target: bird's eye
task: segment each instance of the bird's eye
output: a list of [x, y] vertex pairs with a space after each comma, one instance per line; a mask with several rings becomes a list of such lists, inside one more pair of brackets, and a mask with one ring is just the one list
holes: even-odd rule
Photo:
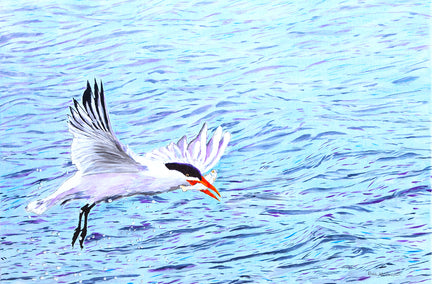
[[187, 174], [185, 175], [188, 177], [191, 175]]

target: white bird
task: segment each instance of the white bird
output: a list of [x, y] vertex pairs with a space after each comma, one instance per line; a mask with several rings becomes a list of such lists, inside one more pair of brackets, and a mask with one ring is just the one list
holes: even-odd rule
[[[41, 214], [54, 205], [80, 199], [86, 201], [86, 205], [81, 208], [78, 225], [72, 239], [72, 247], [80, 234], [80, 245], [82, 249], [87, 231], [87, 220], [89, 212], [97, 203], [135, 195], [152, 195], [173, 190], [180, 187], [184, 189], [191, 185], [195, 190], [200, 183], [198, 190], [218, 200], [219, 192], [202, 174], [211, 170], [221, 158], [232, 136], [227, 132], [223, 133], [220, 125], [207, 143], [207, 126], [205, 122], [195, 139], [188, 143], [185, 135], [176, 143], [171, 143], [167, 146], [149, 152], [143, 156], [137, 155], [119, 141], [113, 132], [105, 102], [103, 87], [100, 82], [100, 91], [95, 79], [93, 92], [87, 80], [87, 87], [82, 96], [82, 106], [73, 98], [74, 107], [70, 107], [70, 113], [68, 123], [70, 132], [73, 136], [71, 151], [71, 158], [78, 171], [61, 185], [55, 192], [45, 198], [31, 202], [26, 208], [29, 212]], [[84, 225], [81, 229], [81, 221], [84, 214]], [[215, 178], [215, 171], [211, 171], [213, 175], [212, 182]]]

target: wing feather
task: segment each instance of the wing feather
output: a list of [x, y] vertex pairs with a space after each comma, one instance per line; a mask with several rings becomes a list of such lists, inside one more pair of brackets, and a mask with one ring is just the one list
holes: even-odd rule
[[215, 166], [220, 159], [226, 149], [231, 137], [230, 133], [224, 133], [222, 139], [219, 143], [217, 147], [214, 148], [217, 148], [217, 154], [210, 160], [209, 158], [208, 166], [210, 169]]
[[226, 149], [232, 135], [228, 132], [223, 133], [222, 128], [218, 127], [209, 141], [207, 143], [207, 125], [205, 122], [204, 124], [196, 137], [189, 143], [187, 143], [187, 137], [183, 136], [177, 143], [170, 143], [168, 146], [159, 148], [147, 153], [146, 158], [159, 161], [166, 163], [173, 162], [188, 163], [199, 169], [203, 174], [211, 170], [218, 162]]
[[82, 106], [73, 98], [74, 107], [70, 107], [69, 126], [69, 130], [73, 135], [73, 140], [71, 150], [72, 161], [81, 172], [84, 175], [102, 173], [125, 172], [137, 172], [143, 169], [143, 166], [134, 159], [135, 154], [125, 146], [121, 144], [113, 132], [111, 126], [104, 98], [103, 86], [101, 81], [100, 90], [95, 80], [94, 94], [88, 81], [87, 87], [82, 96]]
[[185, 156], [187, 154], [185, 154], [187, 150], [187, 138], [188, 137], [184, 136], [177, 142], [177, 145], [179, 148], [181, 152], [181, 156]]
[[218, 150], [219, 143], [222, 136], [222, 128], [220, 127], [218, 127], [213, 136], [208, 143], [206, 148], [206, 156], [207, 154], [206, 160], [211, 161], [216, 157]]

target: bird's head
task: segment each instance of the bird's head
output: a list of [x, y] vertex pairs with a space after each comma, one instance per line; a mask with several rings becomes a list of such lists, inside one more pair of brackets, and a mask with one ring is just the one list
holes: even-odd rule
[[209, 190], [210, 189], [214, 191], [219, 197], [221, 196], [217, 189], [203, 177], [201, 173], [197, 168], [192, 165], [184, 163], [166, 163], [165, 166], [170, 170], [177, 171], [184, 175], [185, 179], [189, 184], [193, 186], [199, 183], [203, 184], [207, 189], [199, 190], [202, 192], [218, 200], [219, 200], [213, 192]]

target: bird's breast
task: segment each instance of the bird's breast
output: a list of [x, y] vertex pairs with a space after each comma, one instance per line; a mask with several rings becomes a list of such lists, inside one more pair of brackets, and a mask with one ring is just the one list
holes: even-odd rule
[[139, 194], [150, 195], [168, 191], [180, 186], [181, 182], [175, 179], [156, 177], [144, 172], [139, 173], [107, 173], [83, 176], [81, 178], [80, 184], [81, 192], [88, 196], [89, 199], [95, 202], [106, 200], [110, 198], [117, 198]]

